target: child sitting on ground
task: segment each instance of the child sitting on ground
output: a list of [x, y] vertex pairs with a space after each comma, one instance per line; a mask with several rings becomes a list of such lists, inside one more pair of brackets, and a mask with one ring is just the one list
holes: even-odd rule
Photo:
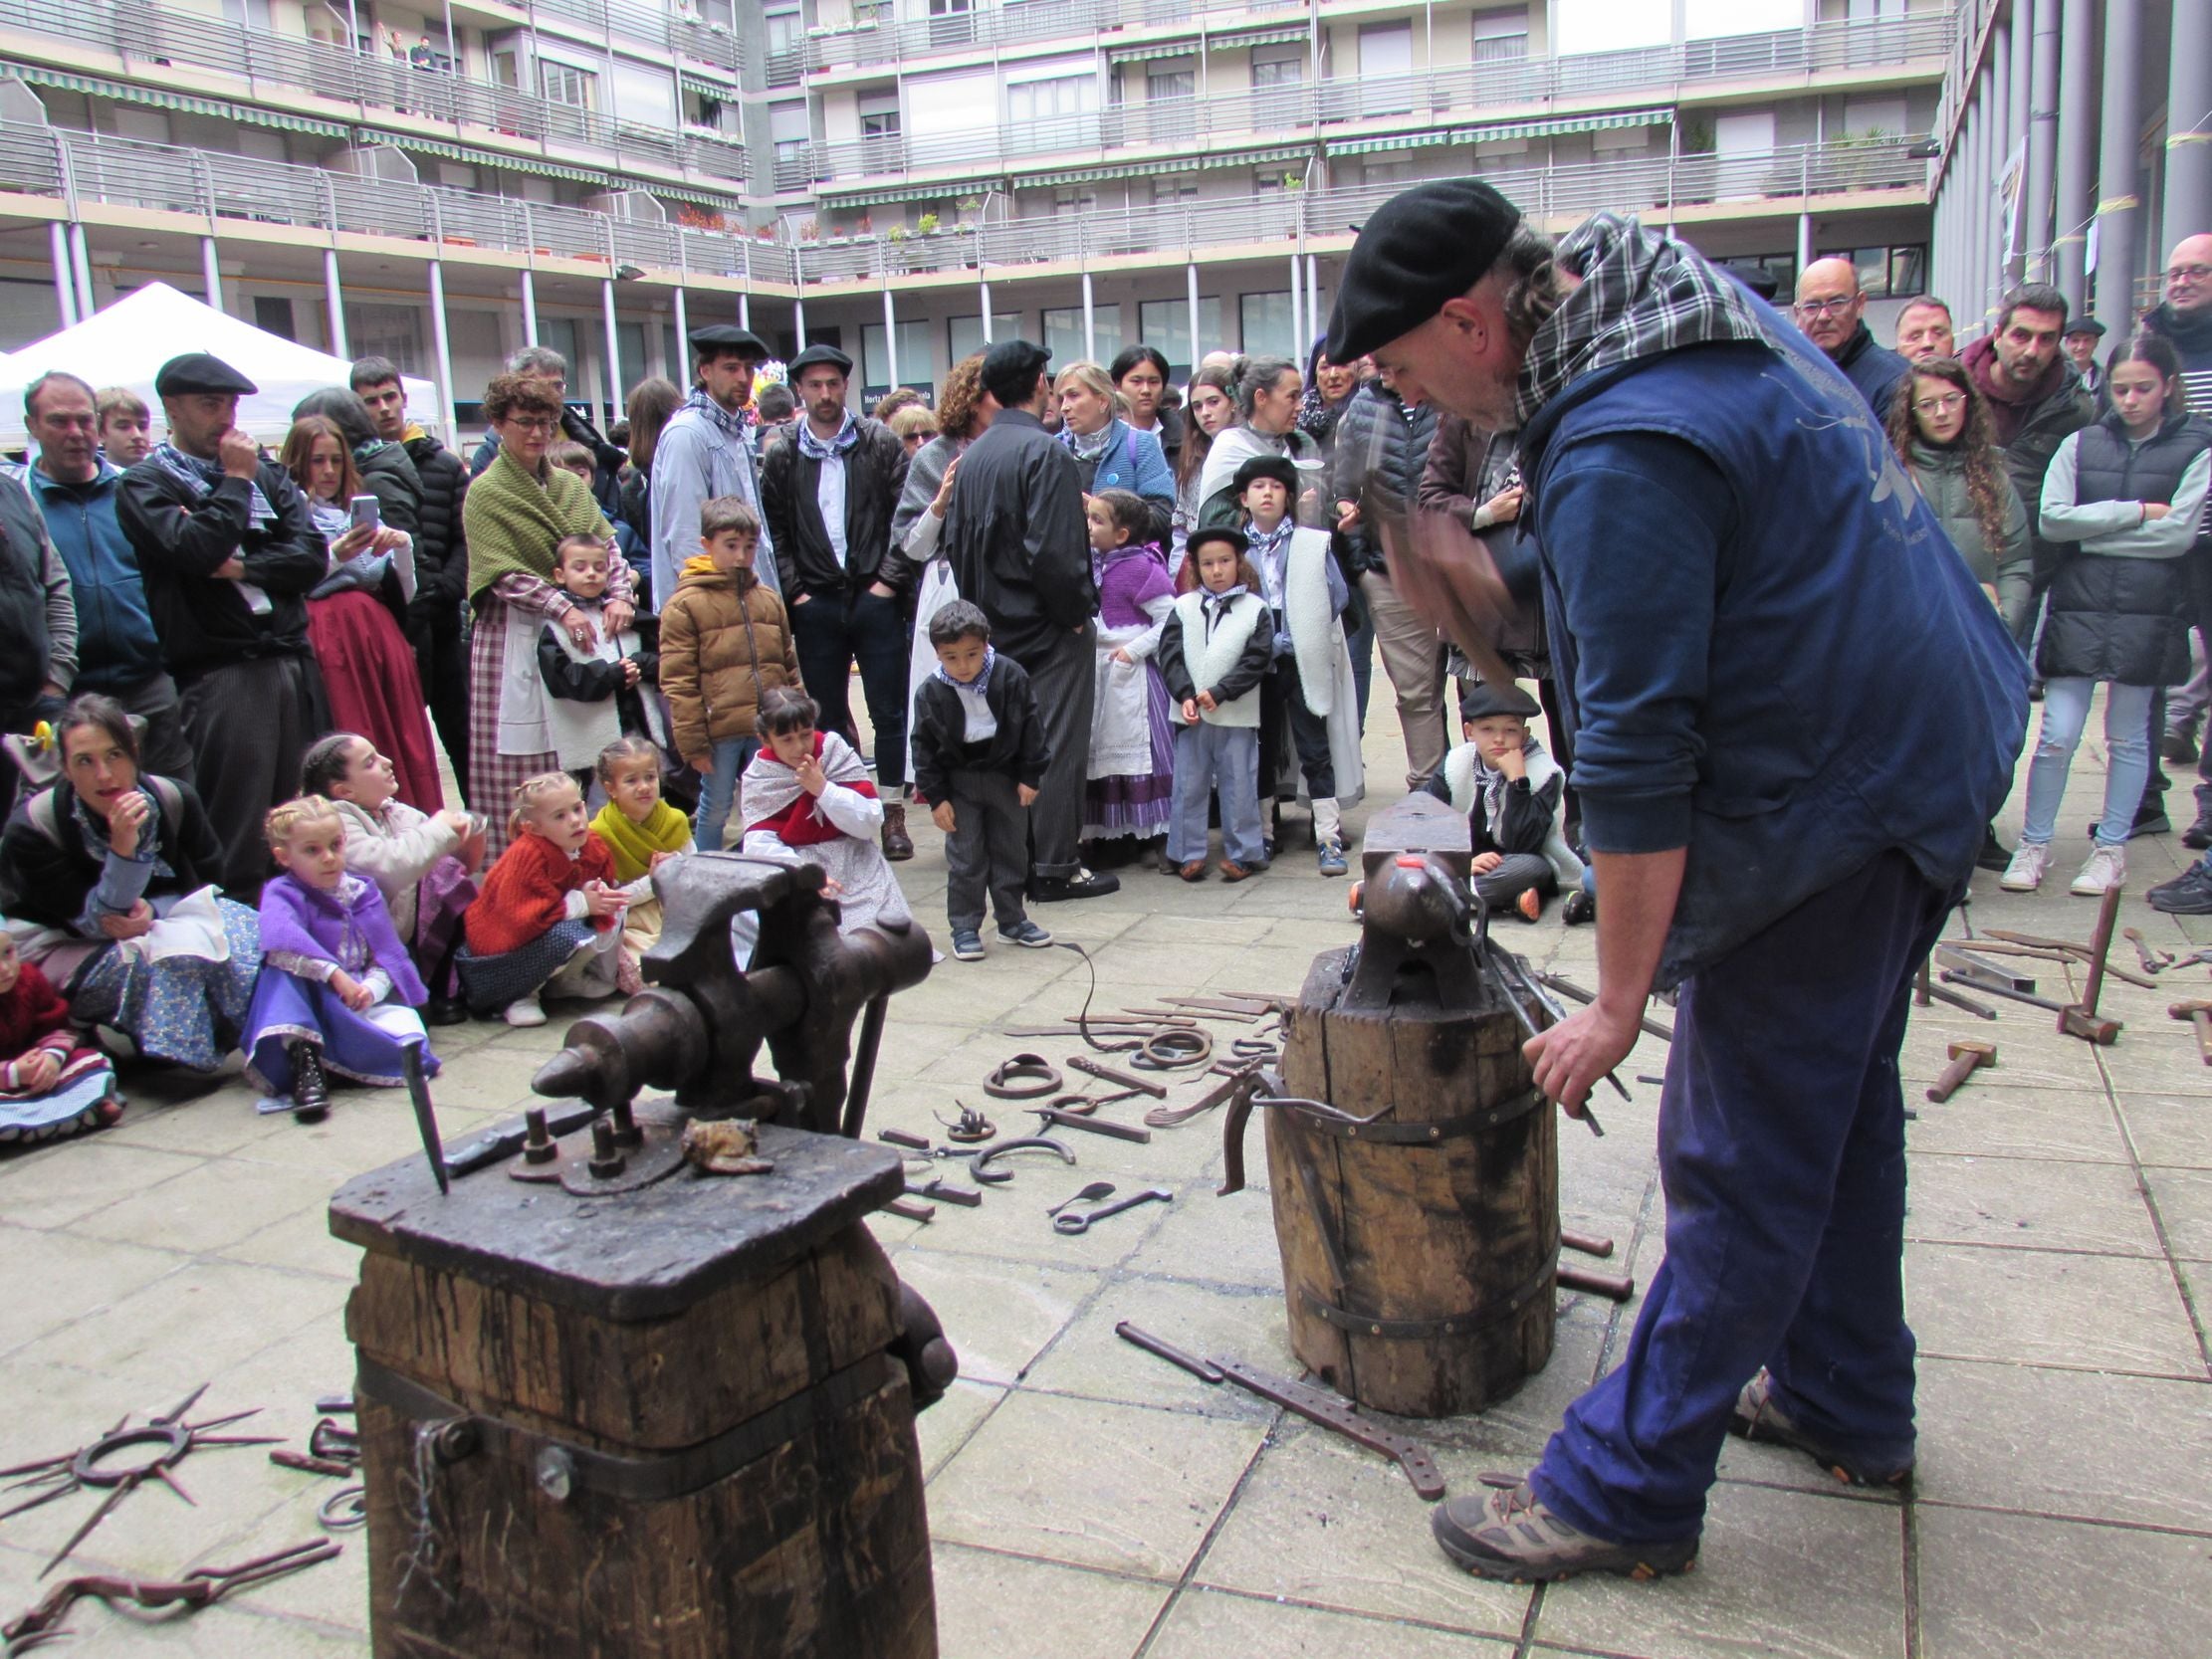
[[[764, 693], [757, 718], [762, 742], [742, 778], [742, 798], [748, 822], [740, 849], [746, 856], [821, 865], [830, 877], [832, 895], [842, 903], [840, 930], [849, 932], [878, 920], [910, 921], [911, 913], [878, 841], [884, 811], [863, 761], [839, 734], [818, 730], [818, 707], [801, 690], [781, 685]], [[732, 926], [738, 964], [749, 965], [757, 935], [757, 915], [746, 911]]]
[[1323, 531], [1298, 527], [1291, 514], [1300, 489], [1297, 470], [1286, 457], [1260, 454], [1242, 463], [1233, 481], [1248, 521], [1249, 555], [1273, 618], [1273, 663], [1262, 689], [1260, 712], [1261, 796], [1277, 800], [1294, 797], [1301, 772], [1309, 798], [1320, 874], [1344, 875], [1347, 868], [1341, 825], [1341, 806], [1364, 792], [1356, 688], [1340, 617], [1350, 603], [1350, 592]]
[[[635, 628], [610, 635], [603, 618], [612, 556], [604, 542], [586, 534], [564, 537], [555, 550], [554, 582], [571, 600], [571, 609], [560, 618], [543, 623], [538, 646], [539, 672], [549, 694], [544, 703], [548, 731], [560, 765], [588, 792], [600, 749], [626, 731], [648, 732], [652, 729], [639, 687], [655, 678], [655, 660], [644, 652]], [[591, 625], [593, 644], [579, 647], [569, 630], [579, 614]]]
[[462, 1024], [467, 1017], [452, 959], [462, 940], [463, 916], [478, 892], [474, 874], [482, 868], [486, 846], [481, 825], [468, 813], [449, 809], [430, 816], [396, 798], [396, 768], [365, 737], [336, 731], [312, 744], [303, 763], [302, 791], [331, 800], [345, 828], [346, 868], [376, 883], [393, 927], [430, 993], [422, 1015], [428, 1025]]
[[673, 748], [704, 779], [693, 839], [700, 850], [722, 851], [739, 781], [758, 749], [757, 712], [771, 688], [801, 686], [794, 641], [783, 602], [753, 573], [762, 522], [754, 509], [739, 497], [706, 501], [701, 510], [700, 553], [686, 561], [661, 616], [661, 683], [669, 705]]
[[247, 1075], [272, 1098], [259, 1108], [264, 1114], [290, 1110], [301, 1123], [319, 1121], [329, 1110], [327, 1071], [381, 1088], [407, 1083], [401, 1049], [418, 1045], [425, 1077], [439, 1069], [418, 1011], [428, 996], [374, 882], [346, 870], [346, 827], [332, 801], [311, 794], [282, 804], [266, 816], [266, 836], [281, 872], [264, 885], [259, 908], [263, 962], [246, 1026]]
[[582, 793], [566, 772], [538, 773], [517, 786], [510, 823], [511, 843], [485, 877], [465, 919], [467, 943], [455, 959], [471, 1010], [483, 1015], [497, 1010], [510, 1026], [541, 1026], [548, 1019], [541, 998], [548, 993], [594, 1000], [618, 989], [621, 917], [625, 904], [608, 846], [589, 829]]
[[1192, 883], [1203, 880], [1207, 872], [1209, 799], [1217, 792], [1223, 839], [1222, 880], [1236, 883], [1266, 866], [1257, 788], [1261, 687], [1273, 658], [1274, 625], [1240, 531], [1217, 526], [1190, 531], [1185, 563], [1197, 571], [1200, 589], [1179, 597], [1161, 635], [1159, 663], [1180, 724], [1175, 742], [1173, 817], [1167, 843], [1167, 870]]
[[932, 804], [932, 819], [946, 834], [947, 898], [953, 956], [966, 961], [984, 956], [981, 934], [987, 892], [1001, 940], [1031, 947], [1049, 945], [1052, 935], [1025, 916], [1023, 901], [1029, 866], [1026, 809], [1035, 799], [1050, 754], [1029, 679], [1020, 665], [991, 650], [989, 618], [973, 603], [957, 600], [941, 608], [929, 622], [929, 637], [941, 666], [916, 694], [910, 736], [916, 787]]
[[620, 737], [601, 751], [597, 763], [598, 782], [608, 799], [592, 820], [592, 831], [608, 846], [615, 876], [627, 902], [622, 931], [624, 952], [634, 962], [656, 943], [662, 927], [662, 909], [650, 878], [666, 861], [694, 850], [690, 821], [661, 798], [659, 749], [641, 736]]
[[9, 1057], [0, 1064], [0, 1144], [51, 1140], [113, 1124], [121, 1115], [123, 1105], [109, 1058], [96, 1049], [79, 1045], [66, 1002], [36, 965], [21, 962], [13, 937], [0, 927], [0, 1054]]
[[1515, 686], [1490, 687], [1477, 681], [1462, 682], [1461, 713], [1465, 742], [1451, 749], [1426, 789], [1469, 817], [1476, 891], [1490, 911], [1512, 908], [1530, 924], [1540, 919], [1544, 899], [1562, 890], [1569, 894], [1563, 918], [1571, 927], [1590, 920], [1595, 908], [1583, 885], [1583, 865], [1561, 831], [1558, 818], [1566, 774], [1528, 731], [1527, 721], [1539, 712], [1538, 704]]
[[1106, 489], [1088, 498], [1085, 508], [1100, 597], [1097, 636], [1096, 688], [1085, 791], [1083, 838], [1098, 843], [1118, 841], [1136, 850], [1167, 831], [1172, 815], [1174, 739], [1165, 681], [1153, 659], [1163, 625], [1176, 599], [1161, 549], [1142, 539], [1151, 515], [1145, 500], [1126, 490]]

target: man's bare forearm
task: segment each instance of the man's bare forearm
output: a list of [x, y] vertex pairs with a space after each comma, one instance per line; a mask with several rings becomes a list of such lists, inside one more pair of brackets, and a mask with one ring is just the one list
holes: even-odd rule
[[1593, 853], [1600, 907], [1598, 937], [1600, 976], [1598, 1006], [1613, 1018], [1639, 1018], [1649, 997], [1677, 903], [1687, 849], [1677, 849], [1648, 854]]

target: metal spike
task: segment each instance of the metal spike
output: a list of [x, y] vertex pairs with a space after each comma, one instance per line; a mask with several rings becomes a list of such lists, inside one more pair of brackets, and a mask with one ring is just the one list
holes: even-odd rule
[[117, 1485], [62, 1547], [42, 1569], [39, 1576], [43, 1578], [65, 1559], [83, 1540], [95, 1530], [123, 1498], [136, 1489], [138, 1478], [132, 1477]]
[[151, 1476], [158, 1479], [191, 1507], [198, 1507], [196, 1502], [175, 1478], [166, 1464], [156, 1464], [148, 1471]]
[[[205, 1393], [211, 1385], [211, 1381], [202, 1384], [191, 1392], [181, 1403], [164, 1415], [154, 1417], [151, 1421], [155, 1424], [166, 1426], [177, 1423]], [[121, 1425], [117, 1424], [118, 1431]]]
[[82, 1489], [73, 1481], [67, 1484], [58, 1485], [38, 1496], [4, 1511], [0, 1511], [0, 1521], [21, 1514], [62, 1497], [71, 1495]]

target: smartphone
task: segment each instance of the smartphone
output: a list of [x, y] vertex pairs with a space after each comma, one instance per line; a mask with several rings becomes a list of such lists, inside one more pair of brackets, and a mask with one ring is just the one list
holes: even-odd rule
[[380, 503], [374, 495], [362, 494], [349, 499], [349, 510], [352, 526], [357, 529], [364, 528], [372, 531], [380, 527]]

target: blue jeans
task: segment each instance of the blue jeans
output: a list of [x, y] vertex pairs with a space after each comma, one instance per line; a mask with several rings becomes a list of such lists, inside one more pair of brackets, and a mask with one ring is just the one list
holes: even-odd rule
[[712, 744], [713, 770], [703, 781], [699, 808], [694, 827], [695, 846], [702, 851], [723, 851], [727, 824], [732, 812], [740, 776], [762, 745], [756, 737], [715, 740]]
[[[2029, 774], [2022, 843], [2047, 846], [2053, 838], [2073, 756], [2083, 731], [2096, 682], [2072, 678], [2047, 680], [2038, 736]], [[2099, 845], [2120, 847], [2128, 840], [2150, 767], [2147, 726], [2153, 687], [2108, 684], [2103, 726], [2108, 756], [2103, 803], [2096, 829]]]
[[1571, 1406], [1530, 1479], [1540, 1499], [1570, 1523], [1608, 1541], [1671, 1541], [1696, 1537], [1739, 1389], [1764, 1365], [1783, 1411], [1844, 1454], [1876, 1470], [1904, 1467], [1914, 1457], [1914, 1341], [1903, 1315], [1904, 1122], [1898, 1063], [1912, 973], [1935, 941], [1954, 896], [1929, 884], [1903, 854], [1889, 851], [1797, 908], [1681, 985], [1659, 1118], [1659, 1171], [1666, 1202], [1665, 1256], [1650, 1284], [1624, 1361]]

